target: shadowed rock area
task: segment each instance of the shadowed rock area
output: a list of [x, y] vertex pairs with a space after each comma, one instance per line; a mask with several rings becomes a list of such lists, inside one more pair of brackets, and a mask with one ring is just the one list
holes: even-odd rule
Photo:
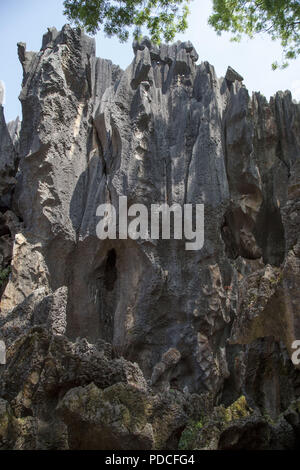
[[[229, 67], [225, 78], [218, 78], [209, 62], [198, 63], [198, 55], [190, 41], [156, 47], [146, 38], [133, 44], [134, 59], [125, 72], [108, 60], [96, 58], [94, 40], [68, 25], [59, 32], [53, 27], [44, 35], [40, 52], [28, 52], [24, 43], [17, 44], [23, 71], [21, 99], [23, 118], [6, 126], [2, 104], [0, 110], [0, 339], [6, 343], [6, 365], [0, 365], [0, 449], [294, 449], [300, 444], [300, 372], [292, 360], [293, 342], [300, 339], [300, 105], [293, 101], [290, 91], [279, 92], [268, 102], [259, 92], [249, 96], [240, 74]], [[200, 251], [186, 251], [185, 240], [100, 240], [96, 235], [98, 205], [111, 202], [118, 210], [120, 196], [128, 197], [128, 205], [139, 204], [205, 204], [205, 243]]]

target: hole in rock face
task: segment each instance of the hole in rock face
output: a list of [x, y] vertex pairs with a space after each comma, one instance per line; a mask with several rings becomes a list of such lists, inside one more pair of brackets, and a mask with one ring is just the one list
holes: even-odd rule
[[104, 286], [107, 291], [113, 291], [117, 277], [116, 259], [117, 259], [116, 255], [116, 251], [113, 249], [108, 252], [108, 253], [105, 265], [104, 280]]
[[231, 259], [235, 259], [239, 256], [248, 259], [257, 259], [261, 257], [261, 252], [260, 248], [257, 244], [257, 242], [253, 233], [253, 222], [250, 216], [246, 214], [245, 215], [240, 207], [229, 210], [225, 215], [221, 229], [221, 234], [225, 245], [227, 256]]
[[276, 266], [280, 266], [284, 259], [285, 247], [285, 238], [284, 229], [281, 217], [280, 210], [272, 205], [263, 204], [257, 219], [257, 223], [255, 229], [255, 234], [259, 244], [262, 249], [264, 262]]
[[100, 337], [106, 341], [112, 342], [114, 331], [114, 315], [117, 298], [116, 285], [118, 277], [117, 268], [117, 254], [115, 249], [110, 249], [102, 263], [95, 272], [96, 284], [97, 300], [99, 319]]
[[179, 386], [178, 379], [175, 377], [171, 379], [170, 382], [170, 388], [173, 389], [178, 390], [179, 388]]
[[240, 256], [246, 259], [258, 259], [262, 257], [265, 264], [280, 266], [284, 259], [285, 247], [285, 238], [284, 229], [279, 208], [276, 207], [268, 201], [264, 201], [260, 209], [255, 222], [249, 215], [243, 213], [241, 208], [235, 208], [230, 210], [225, 214], [221, 231], [222, 238], [225, 245], [227, 256], [231, 259], [235, 259]]
[[2, 225], [0, 221], [0, 237], [7, 235], [10, 237], [11, 237], [11, 232], [9, 228], [6, 224], [4, 224]]

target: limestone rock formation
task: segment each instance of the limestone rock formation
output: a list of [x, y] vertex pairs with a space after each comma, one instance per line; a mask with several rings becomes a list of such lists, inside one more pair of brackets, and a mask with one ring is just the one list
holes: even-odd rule
[[241, 82], [245, 79], [242, 76], [231, 67], [229, 66], [226, 73], [225, 77], [228, 82], [233, 82], [236, 80]]
[[[44, 35], [40, 52], [28, 52], [23, 42], [17, 47], [24, 74], [20, 97], [23, 114], [21, 130], [17, 121], [7, 128], [0, 106], [0, 239], [1, 287], [0, 338], [7, 346], [7, 365], [0, 365], [0, 448], [37, 449], [136, 449], [176, 449], [186, 426], [220, 405], [228, 408], [243, 395], [256, 417], [244, 416], [245, 422], [219, 428], [209, 444], [201, 434], [191, 445], [213, 448], [243, 448], [259, 428], [266, 448], [290, 448], [299, 443], [299, 406], [288, 412], [291, 403], [297, 403], [300, 391], [300, 369], [291, 361], [293, 341], [300, 340], [300, 228], [300, 107], [288, 92], [278, 92], [269, 102], [257, 92], [250, 97], [238, 73], [230, 69], [225, 78], [218, 78], [209, 62], [197, 63], [199, 56], [190, 42], [155, 47], [147, 38], [133, 44], [134, 59], [125, 72], [108, 60], [96, 58], [94, 40], [67, 25], [59, 32], [53, 27]], [[201, 251], [185, 251], [185, 240], [151, 240], [99, 239], [96, 234], [98, 205], [110, 202], [118, 209], [120, 196], [126, 196], [129, 204], [205, 204], [205, 242]], [[289, 431], [286, 443], [268, 422], [266, 415]]]

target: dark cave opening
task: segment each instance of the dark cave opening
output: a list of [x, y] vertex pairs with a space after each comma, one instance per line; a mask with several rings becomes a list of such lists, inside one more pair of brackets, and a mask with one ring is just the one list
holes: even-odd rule
[[256, 226], [254, 232], [257, 241], [262, 250], [264, 263], [274, 265], [279, 267], [282, 263], [284, 259], [285, 247], [285, 236], [284, 229], [279, 208], [277, 208], [273, 205], [271, 206], [263, 203], [257, 218]]
[[261, 252], [257, 244], [257, 241], [254, 236], [253, 231], [253, 221], [249, 215], [244, 213], [240, 207], [235, 207], [227, 211], [224, 216], [221, 228], [221, 234], [225, 247], [226, 253], [229, 259], [235, 259], [240, 256], [246, 259], [259, 259], [261, 256]]
[[224, 216], [223, 223], [221, 227], [221, 235], [224, 243], [227, 256], [231, 259], [235, 259], [240, 256], [246, 259], [258, 259], [262, 256], [264, 263], [279, 267], [283, 262], [285, 250], [285, 234], [281, 216], [280, 209], [272, 204], [263, 201], [254, 226], [254, 221], [248, 216], [242, 213], [240, 208], [230, 209]]
[[111, 249], [108, 253], [105, 264], [104, 277], [104, 286], [107, 291], [113, 291], [117, 278], [117, 270], [116, 265], [117, 257], [115, 249]]
[[3, 214], [5, 213], [0, 210], [0, 237], [7, 235], [11, 237], [11, 233], [10, 229], [7, 225], [6, 219], [5, 218]]
[[110, 249], [102, 263], [97, 269], [95, 274], [97, 287], [98, 297], [99, 327], [100, 338], [109, 342], [113, 342], [114, 328], [114, 317], [116, 301], [116, 286], [118, 278], [117, 265], [117, 254], [115, 249]]

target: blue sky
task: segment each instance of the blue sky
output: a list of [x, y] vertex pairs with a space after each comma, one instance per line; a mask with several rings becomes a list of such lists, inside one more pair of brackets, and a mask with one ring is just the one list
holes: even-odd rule
[[[194, 0], [191, 5], [191, 15], [189, 19], [189, 27], [185, 34], [178, 35], [176, 39], [192, 41], [199, 55], [199, 61], [207, 60], [214, 66], [219, 77], [224, 75], [229, 64], [245, 77], [244, 83], [250, 91], [260, 91], [268, 98], [278, 90], [291, 89], [295, 99], [300, 100], [300, 59], [294, 60], [286, 70], [272, 72], [271, 63], [275, 60], [281, 58], [281, 49], [279, 44], [271, 41], [268, 37], [261, 36], [253, 40], [244, 38], [240, 44], [230, 42], [229, 35], [217, 36], [213, 29], [207, 24], [212, 2], [211, 0]], [[63, 0], [0, 0], [0, 80], [4, 82], [6, 91], [5, 108], [6, 121], [10, 121], [22, 113], [18, 98], [21, 89], [22, 71], [17, 56], [17, 42], [27, 42], [27, 50], [37, 51], [41, 48], [42, 35], [47, 31], [47, 27], [55, 26], [59, 30], [67, 21], [63, 14]], [[96, 36], [97, 50], [97, 55], [103, 58], [108, 58], [123, 68], [127, 67], [133, 58], [131, 40], [124, 44], [119, 43], [117, 39], [106, 38], [101, 32]]]

